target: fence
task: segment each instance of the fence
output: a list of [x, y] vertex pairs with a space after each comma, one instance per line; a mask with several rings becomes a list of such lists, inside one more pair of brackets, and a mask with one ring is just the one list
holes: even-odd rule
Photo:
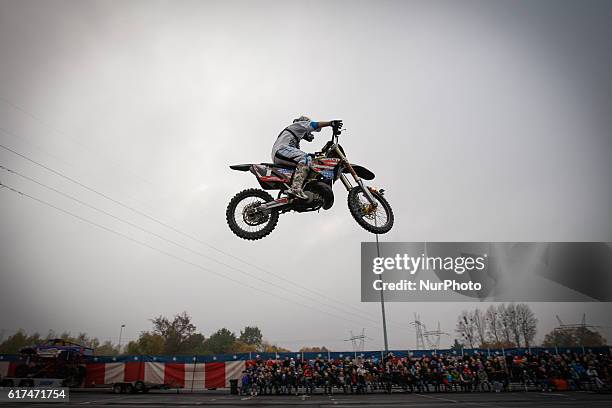
[[[98, 356], [86, 357], [86, 361], [92, 363], [98, 362], [102, 363], [125, 362], [190, 363], [206, 363], [240, 361], [259, 359], [268, 360], [283, 360], [288, 358], [312, 360], [319, 358], [333, 360], [359, 357], [376, 360], [381, 359], [384, 354], [382, 350], [357, 352], [351, 351], [338, 352], [334, 351], [316, 352], [254, 352], [227, 354], [211, 355], [150, 356], [146, 355]], [[586, 354], [584, 353], [611, 354], [612, 350], [610, 346], [600, 347], [543, 347], [495, 349], [479, 348], [467, 349], [441, 349], [419, 350], [389, 350], [396, 357], [402, 358], [409, 357], [418, 358], [435, 355], [445, 355], [466, 356], [479, 354], [489, 356], [516, 355], [547, 353], [553, 354], [566, 353]], [[0, 362], [7, 362], [20, 360], [18, 355], [0, 355]]]
[[[137, 355], [113, 356], [94, 356], [86, 357], [86, 377], [83, 386], [96, 386], [121, 382], [141, 381], [156, 384], [166, 384], [173, 387], [195, 390], [211, 388], [228, 388], [230, 380], [239, 379], [249, 360], [284, 360], [290, 358], [312, 360], [319, 358], [336, 360], [359, 357], [379, 361], [384, 356], [382, 351], [349, 352], [329, 352], [242, 353], [217, 355], [185, 356], [159, 356]], [[488, 349], [403, 350], [394, 350], [390, 352], [396, 357], [403, 358], [407, 357], [414, 358], [436, 355], [468, 356], [473, 355], [498, 356], [546, 353], [556, 354], [561, 353], [583, 353], [610, 354], [610, 347], [602, 347], [584, 348], [580, 347], [560, 348], [549, 348], [532, 348]], [[0, 378], [15, 376], [16, 367], [24, 362], [19, 355], [0, 355]]]

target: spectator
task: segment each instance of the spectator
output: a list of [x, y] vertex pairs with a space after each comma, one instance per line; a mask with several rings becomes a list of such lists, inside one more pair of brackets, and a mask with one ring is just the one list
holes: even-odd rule
[[249, 373], [246, 371], [244, 371], [241, 380], [241, 395], [248, 395], [249, 391], [249, 387], [250, 377]]
[[589, 367], [586, 372], [587, 375], [589, 379], [589, 382], [593, 385], [595, 385], [596, 389], [599, 390], [603, 387], [603, 383], [599, 378], [597, 371], [593, 366], [589, 366]]
[[390, 355], [381, 360], [364, 358], [331, 360], [319, 358], [314, 360], [288, 359], [282, 360], [251, 360], [241, 379], [241, 391], [242, 395], [297, 394], [313, 394], [318, 388], [331, 396], [335, 391], [345, 393], [365, 393], [377, 391], [391, 392], [393, 388], [411, 392], [494, 392], [510, 391], [512, 384], [519, 384], [519, 389], [528, 390], [533, 387], [543, 391], [558, 389], [583, 389], [587, 387], [601, 390], [610, 385], [611, 362], [609, 355], [588, 353], [584, 355], [564, 354], [556, 355], [542, 353], [538, 355], [527, 354], [523, 356], [487, 356], [483, 355], [465, 356], [444, 355], [416, 358], [400, 358]]

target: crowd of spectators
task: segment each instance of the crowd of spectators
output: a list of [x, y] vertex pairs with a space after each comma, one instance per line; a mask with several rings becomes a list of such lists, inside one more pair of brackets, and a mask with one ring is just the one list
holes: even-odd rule
[[497, 392], [523, 390], [551, 391], [556, 390], [600, 390], [609, 389], [612, 376], [612, 363], [609, 354], [556, 354], [542, 353], [536, 354], [496, 356], [481, 354], [467, 356], [437, 355], [416, 358], [412, 357], [398, 358], [391, 354], [383, 359], [350, 358], [331, 360], [320, 358], [309, 360], [287, 358], [283, 360], [253, 360], [249, 361], [240, 381], [240, 392], [245, 395], [293, 394], [322, 392], [329, 394], [340, 392], [351, 393], [390, 392], [397, 390], [408, 392]]

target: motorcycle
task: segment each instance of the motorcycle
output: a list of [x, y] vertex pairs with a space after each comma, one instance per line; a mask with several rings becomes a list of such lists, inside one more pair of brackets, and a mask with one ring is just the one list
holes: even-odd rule
[[[338, 120], [338, 124], [332, 127], [332, 136], [320, 152], [314, 153], [308, 175], [302, 187], [307, 199], [296, 198], [288, 194], [294, 173], [295, 167], [267, 163], [230, 165], [231, 169], [239, 171], [250, 171], [257, 179], [262, 189], [250, 188], [237, 193], [229, 202], [226, 212], [227, 224], [234, 234], [241, 238], [249, 240], [258, 240], [270, 234], [278, 223], [279, 215], [290, 211], [303, 212], [326, 210], [330, 209], [334, 203], [333, 183], [340, 180], [348, 192], [348, 207], [351, 214], [358, 224], [368, 231], [375, 234], [384, 234], [391, 230], [394, 220], [392, 208], [384, 196], [384, 190], [366, 186], [364, 180], [371, 180], [375, 178], [374, 173], [364, 167], [349, 162], [338, 140], [342, 132], [342, 122]], [[275, 200], [266, 190], [278, 190], [278, 195]], [[352, 185], [347, 175], [352, 177], [356, 185]]]

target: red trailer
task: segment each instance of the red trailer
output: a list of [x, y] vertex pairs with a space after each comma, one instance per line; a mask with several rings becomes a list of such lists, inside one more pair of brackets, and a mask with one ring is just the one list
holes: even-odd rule
[[61, 339], [48, 339], [44, 343], [34, 346], [22, 348], [18, 359], [12, 363], [10, 376], [3, 377], [0, 383], [2, 387], [25, 386], [50, 386], [55, 387], [59, 386], [72, 387], [81, 385], [86, 375], [85, 358], [93, 355], [93, 349], [86, 347]]

